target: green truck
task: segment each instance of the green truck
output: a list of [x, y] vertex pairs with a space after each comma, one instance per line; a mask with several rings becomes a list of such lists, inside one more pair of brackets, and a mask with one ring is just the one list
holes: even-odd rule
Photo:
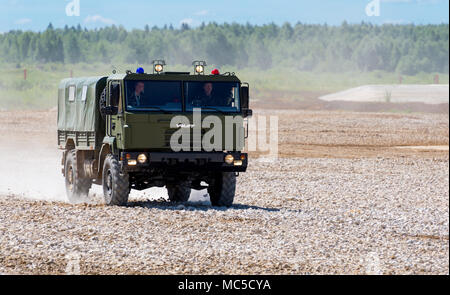
[[145, 73], [141, 67], [134, 73], [128, 71], [123, 74], [114, 73], [104, 77], [72, 78], [62, 80], [59, 86], [58, 97], [58, 147], [63, 151], [61, 164], [68, 198], [72, 203], [87, 197], [92, 184], [102, 185], [106, 205], [127, 205], [130, 189], [143, 190], [153, 187], [167, 187], [170, 202], [184, 202], [188, 200], [192, 189], [207, 189], [213, 206], [231, 206], [235, 196], [236, 176], [247, 170], [248, 154], [243, 153], [246, 135], [245, 120], [253, 114], [249, 106], [249, 84], [241, 82], [234, 73], [219, 73], [216, 69], [210, 74], [204, 74], [206, 62], [194, 62], [194, 72], [164, 72], [165, 61], [155, 61], [152, 73]]

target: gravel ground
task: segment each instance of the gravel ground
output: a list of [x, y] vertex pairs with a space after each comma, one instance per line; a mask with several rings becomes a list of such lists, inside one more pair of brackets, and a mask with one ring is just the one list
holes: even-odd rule
[[254, 161], [249, 172], [240, 176], [235, 207], [228, 209], [211, 207], [207, 199], [176, 206], [161, 200], [132, 199], [127, 208], [102, 206], [100, 198], [94, 195], [91, 204], [72, 205], [58, 202], [32, 201], [10, 196], [0, 197], [0, 273], [54, 274], [65, 273], [68, 261], [79, 261], [80, 273], [95, 274], [310, 274], [358, 274], [371, 273], [394, 274], [449, 274], [449, 182], [448, 159], [379, 159], [283, 159], [275, 164]]
[[[3, 156], [0, 168], [0, 274], [59, 274], [68, 273], [95, 274], [409, 274], [449, 274], [449, 124], [447, 115], [433, 114], [405, 114], [256, 110], [255, 115], [279, 115], [280, 158], [277, 162], [267, 163], [256, 159], [257, 153], [251, 153], [250, 169], [238, 178], [238, 190], [233, 208], [212, 208], [204, 192], [195, 193], [185, 205], [170, 204], [161, 198], [167, 194], [152, 190], [140, 194], [132, 193], [128, 207], [105, 207], [102, 203], [99, 186], [93, 187], [89, 204], [68, 205], [64, 194], [63, 179], [60, 173], [60, 153], [55, 150], [55, 112], [0, 112], [0, 152]], [[427, 149], [423, 146], [447, 146], [447, 149]]]

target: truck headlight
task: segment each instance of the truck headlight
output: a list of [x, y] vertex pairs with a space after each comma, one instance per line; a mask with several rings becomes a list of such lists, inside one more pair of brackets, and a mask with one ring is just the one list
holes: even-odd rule
[[230, 155], [225, 156], [225, 163], [230, 164], [230, 165], [233, 164], [234, 160], [234, 159], [233, 155], [229, 154]]
[[128, 166], [136, 166], [137, 165], [137, 161], [135, 160], [130, 159], [129, 161], [128, 159]]
[[140, 154], [137, 158], [137, 159], [140, 164], [145, 164], [143, 163], [147, 162], [147, 156], [144, 154]]

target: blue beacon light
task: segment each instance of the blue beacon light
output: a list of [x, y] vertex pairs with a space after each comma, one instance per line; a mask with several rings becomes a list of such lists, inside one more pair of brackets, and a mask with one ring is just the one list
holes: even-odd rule
[[138, 74], [144, 74], [145, 72], [143, 68], [141, 67], [139, 67], [136, 72]]

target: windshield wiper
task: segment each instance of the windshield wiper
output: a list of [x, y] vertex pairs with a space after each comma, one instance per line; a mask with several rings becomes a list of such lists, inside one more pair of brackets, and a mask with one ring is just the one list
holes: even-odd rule
[[201, 106], [203, 107], [197, 107], [195, 108], [199, 108], [203, 110], [203, 109], [207, 109], [212, 110], [219, 112], [223, 114], [225, 114], [225, 113], [224, 111], [217, 108], [211, 107], [207, 107]]
[[153, 107], [144, 107], [140, 110], [145, 110], [149, 109], [156, 110], [160, 111], [166, 114], [169, 113], [170, 113], [170, 111], [163, 109], [159, 107], [151, 106]]

